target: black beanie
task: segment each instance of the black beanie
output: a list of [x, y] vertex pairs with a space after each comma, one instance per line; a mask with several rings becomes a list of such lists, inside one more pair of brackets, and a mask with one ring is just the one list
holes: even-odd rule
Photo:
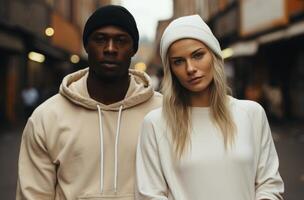
[[134, 18], [130, 12], [125, 8], [121, 6], [115, 5], [110, 5], [102, 7], [98, 9], [90, 16], [85, 25], [83, 33], [83, 44], [85, 47], [88, 41], [88, 38], [92, 32], [99, 28], [104, 26], [111, 25], [116, 26], [121, 28], [129, 34], [133, 40], [133, 45], [134, 51], [135, 53], [138, 49], [138, 45], [139, 35], [136, 23]]

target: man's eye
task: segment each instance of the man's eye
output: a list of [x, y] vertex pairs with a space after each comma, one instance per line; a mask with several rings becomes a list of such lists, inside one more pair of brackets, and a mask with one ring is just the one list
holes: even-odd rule
[[103, 43], [107, 41], [108, 40], [104, 37], [95, 37], [94, 40], [99, 43]]
[[118, 44], [123, 44], [127, 42], [127, 39], [122, 37], [118, 37], [120, 38], [115, 38], [114, 42]]

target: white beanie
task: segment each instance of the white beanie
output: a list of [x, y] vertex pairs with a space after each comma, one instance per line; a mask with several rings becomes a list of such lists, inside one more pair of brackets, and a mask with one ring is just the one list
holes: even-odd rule
[[166, 65], [166, 57], [168, 49], [172, 43], [180, 39], [187, 38], [197, 39], [197, 40], [201, 41], [206, 45], [217, 55], [222, 58], [221, 52], [221, 48], [218, 41], [215, 37], [210, 29], [206, 23], [202, 19], [199, 15], [189, 15], [191, 16], [186, 16], [178, 18], [172, 21], [165, 30], [162, 36], [160, 44], [160, 53], [163, 64]]

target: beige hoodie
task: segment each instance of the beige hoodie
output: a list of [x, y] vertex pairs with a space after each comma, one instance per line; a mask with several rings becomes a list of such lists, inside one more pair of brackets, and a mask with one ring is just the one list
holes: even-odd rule
[[69, 75], [64, 78], [58, 94], [49, 99], [37, 108], [29, 119], [23, 133], [19, 159], [18, 183], [16, 199], [36, 200], [89, 199], [112, 199], [129, 200], [134, 199], [135, 165], [135, 157], [137, 141], [140, 127], [144, 117], [149, 111], [161, 105], [161, 95], [153, 91], [148, 75], [141, 72], [130, 70], [131, 79], [129, 88], [124, 100], [110, 105], [104, 105], [90, 98], [87, 89], [86, 81], [88, 74], [88, 68]]

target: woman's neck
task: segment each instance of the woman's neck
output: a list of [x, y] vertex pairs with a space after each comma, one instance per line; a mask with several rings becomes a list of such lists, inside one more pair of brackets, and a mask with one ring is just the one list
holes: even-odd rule
[[209, 107], [210, 105], [210, 91], [208, 90], [203, 92], [197, 93], [190, 93], [190, 105], [193, 107]]

